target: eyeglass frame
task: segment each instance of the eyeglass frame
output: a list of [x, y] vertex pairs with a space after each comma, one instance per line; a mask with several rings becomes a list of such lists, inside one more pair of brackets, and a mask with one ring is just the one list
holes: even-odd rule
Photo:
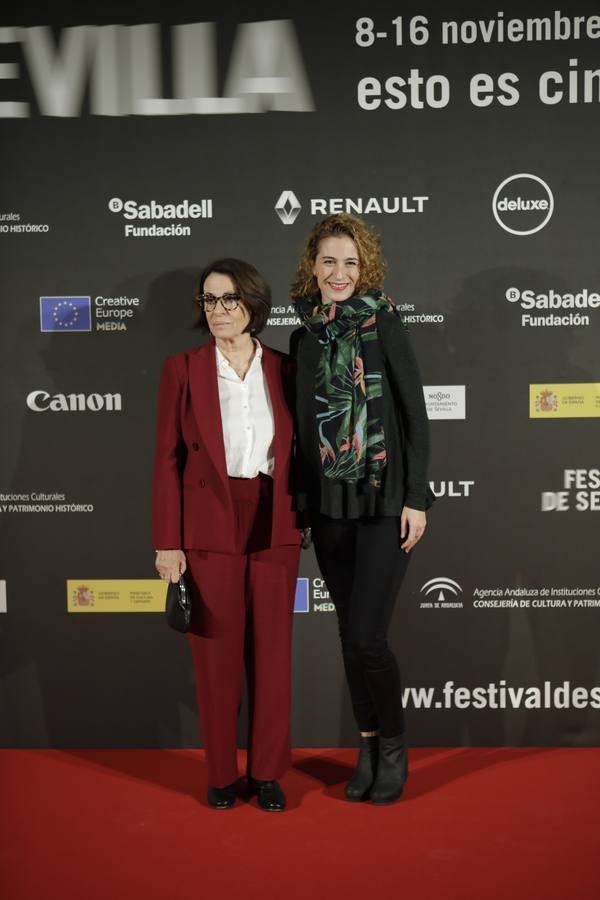
[[[243, 300], [242, 295], [238, 292], [226, 292], [219, 297], [209, 294], [198, 294], [195, 298], [197, 303], [202, 306], [205, 312], [209, 311], [211, 312], [215, 310], [218, 302], [226, 312], [232, 312], [238, 309]], [[229, 298], [235, 305], [226, 306], [225, 298]], [[207, 303], [212, 305], [207, 307]]]

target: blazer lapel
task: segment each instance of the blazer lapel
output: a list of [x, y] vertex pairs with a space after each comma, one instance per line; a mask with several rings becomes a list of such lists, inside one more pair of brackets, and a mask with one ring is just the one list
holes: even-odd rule
[[275, 479], [281, 474], [291, 441], [291, 418], [284, 395], [280, 367], [280, 358], [263, 345], [263, 367], [273, 410], [275, 432], [274, 439]]
[[223, 482], [227, 484], [227, 472], [217, 379], [215, 348], [214, 339], [189, 356], [189, 383], [193, 411], [200, 437], [219, 476]]

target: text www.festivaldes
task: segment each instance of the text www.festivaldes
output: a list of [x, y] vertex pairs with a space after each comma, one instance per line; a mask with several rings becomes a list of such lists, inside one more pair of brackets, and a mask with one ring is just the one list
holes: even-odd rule
[[482, 686], [469, 687], [456, 685], [454, 681], [447, 681], [442, 688], [428, 687], [409, 687], [402, 689], [403, 706], [419, 709], [569, 709], [600, 709], [600, 686], [587, 687], [573, 686], [568, 680], [556, 685], [547, 680], [540, 686], [516, 686], [508, 685], [505, 679]]

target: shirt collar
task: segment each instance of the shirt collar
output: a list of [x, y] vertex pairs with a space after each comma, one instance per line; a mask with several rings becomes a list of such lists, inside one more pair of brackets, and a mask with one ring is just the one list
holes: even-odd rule
[[[252, 338], [255, 348], [255, 353], [251, 364], [247, 374], [250, 374], [257, 365], [261, 365], [263, 350], [261, 343], [256, 338]], [[217, 367], [220, 370], [228, 371], [232, 368], [226, 358], [215, 343]]]

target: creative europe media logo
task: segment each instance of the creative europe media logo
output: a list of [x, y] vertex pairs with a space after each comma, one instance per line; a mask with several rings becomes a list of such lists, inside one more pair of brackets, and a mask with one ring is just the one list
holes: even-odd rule
[[40, 328], [42, 332], [91, 332], [91, 296], [41, 296], [40, 301]]
[[319, 577], [312, 579], [312, 592], [311, 589], [311, 580], [306, 577], [298, 577], [296, 585], [294, 608], [295, 613], [311, 613], [311, 593], [313, 602], [312, 609], [313, 612], [324, 612], [329, 613], [334, 611], [334, 605], [331, 601], [329, 593], [323, 579]]
[[305, 577], [301, 577], [297, 579], [296, 585], [294, 607], [294, 613], [308, 613], [310, 610], [309, 583], [309, 579]]
[[97, 332], [127, 332], [142, 307], [142, 300], [136, 296], [113, 296], [95, 295], [93, 303], [90, 295], [82, 296], [62, 295], [60, 296], [43, 296], [39, 297], [40, 307], [40, 329], [42, 333], [77, 332], [89, 332], [93, 329]]

